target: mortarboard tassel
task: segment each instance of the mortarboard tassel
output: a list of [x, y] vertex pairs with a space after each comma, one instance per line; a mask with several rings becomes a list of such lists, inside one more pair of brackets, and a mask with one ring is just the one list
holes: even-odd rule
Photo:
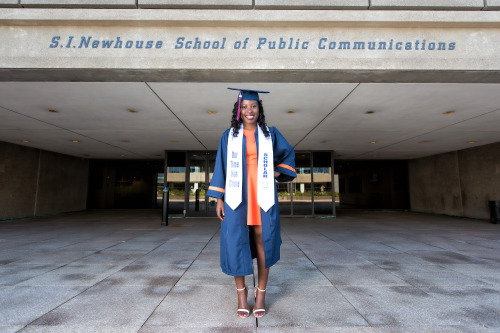
[[237, 119], [235, 120], [239, 121], [240, 113], [240, 109], [242, 94], [240, 89], [238, 97], [238, 104]]

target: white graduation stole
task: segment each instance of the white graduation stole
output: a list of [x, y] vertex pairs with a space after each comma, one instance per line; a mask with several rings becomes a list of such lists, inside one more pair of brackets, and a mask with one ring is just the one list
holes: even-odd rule
[[[242, 201], [242, 177], [243, 169], [242, 165], [243, 127], [241, 123], [239, 132], [237, 137], [233, 136], [234, 128], [230, 130], [228, 141], [227, 152], [226, 178], [225, 199], [226, 202], [234, 211]], [[258, 204], [266, 212], [275, 204], [274, 191], [274, 179], [273, 156], [272, 138], [265, 136], [259, 125], [258, 130], [259, 143], [258, 152], [258, 183], [257, 188]]]

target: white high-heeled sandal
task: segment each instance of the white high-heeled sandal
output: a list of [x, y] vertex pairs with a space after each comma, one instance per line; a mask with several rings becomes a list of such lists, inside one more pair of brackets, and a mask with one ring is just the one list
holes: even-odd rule
[[[266, 309], [255, 309], [254, 308], [253, 313], [256, 318], [260, 318], [266, 315]], [[257, 285], [254, 290], [254, 295], [256, 300], [257, 295], [257, 291], [264, 292], [266, 292], [265, 288], [264, 290], [260, 289], [260, 287], [259, 289]], [[261, 313], [261, 312], [265, 313], [259, 316], [256, 316], [256, 313]]]
[[[241, 318], [248, 318], [249, 316], [250, 310], [246, 309], [242, 309], [238, 308], [237, 311], [237, 316], [239, 316]], [[246, 297], [248, 294], [248, 287], [246, 284], [245, 287], [240, 289], [237, 288], [236, 290], [239, 291], [246, 291]], [[243, 316], [239, 314], [239, 312], [243, 312], [247, 314]]]

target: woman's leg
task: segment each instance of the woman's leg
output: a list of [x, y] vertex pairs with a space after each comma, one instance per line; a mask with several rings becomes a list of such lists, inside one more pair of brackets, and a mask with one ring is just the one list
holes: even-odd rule
[[[249, 311], [249, 307], [247, 301], [248, 289], [245, 289], [245, 276], [237, 276], [239, 277], [235, 277], [236, 287], [238, 289], [243, 289], [245, 290], [239, 290], [237, 291], [238, 297], [238, 309], [248, 309]], [[239, 316], [245, 318], [250, 314], [244, 311], [238, 311], [237, 314]]]
[[[257, 255], [258, 279], [257, 287], [262, 290], [266, 290], [269, 272], [269, 268], [265, 269], [265, 254], [263, 242], [262, 231], [262, 226], [253, 226], [253, 234], [255, 242]], [[265, 309], [265, 292], [257, 290], [255, 304], [254, 309]], [[263, 316], [266, 312], [258, 312], [257, 315], [259, 317]]]

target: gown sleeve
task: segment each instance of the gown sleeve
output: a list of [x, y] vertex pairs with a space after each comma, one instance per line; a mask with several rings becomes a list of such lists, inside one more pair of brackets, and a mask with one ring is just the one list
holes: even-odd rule
[[286, 140], [282, 135], [275, 127], [271, 127], [270, 130], [272, 133], [274, 141], [273, 147], [274, 163], [275, 170], [281, 174], [275, 179], [279, 182], [289, 182], [297, 177], [295, 169], [295, 153], [293, 148]]
[[226, 160], [227, 140], [229, 131], [225, 131], [221, 137], [217, 152], [215, 166], [209, 188], [206, 194], [207, 196], [217, 198], [223, 199], [225, 191], [226, 167]]

